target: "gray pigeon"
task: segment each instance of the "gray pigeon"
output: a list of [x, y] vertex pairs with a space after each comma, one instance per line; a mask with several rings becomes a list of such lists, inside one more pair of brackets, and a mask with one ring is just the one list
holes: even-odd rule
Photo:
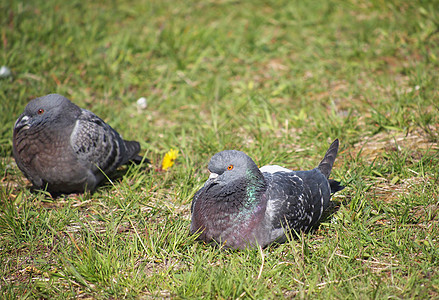
[[132, 141], [126, 141], [112, 128], [101, 119], [88, 110], [82, 109], [63, 96], [56, 94], [50, 94], [30, 101], [15, 123], [13, 134], [13, 152], [17, 165], [27, 178], [31, 181], [35, 188], [46, 189], [52, 193], [66, 193], [90, 191], [94, 191], [97, 186], [106, 176], [102, 173], [108, 174], [129, 161], [141, 161], [141, 157], [137, 155], [140, 150], [139, 142]]
[[301, 231], [307, 232], [317, 224], [323, 212], [329, 205], [331, 194], [344, 188], [339, 182], [328, 179], [338, 151], [339, 142], [337, 138], [331, 145], [318, 167], [308, 171], [294, 171], [278, 166], [265, 166], [259, 169], [252, 159], [243, 152], [234, 150], [225, 150], [214, 155], [207, 166], [211, 173], [209, 178], [204, 185], [194, 196], [191, 209], [192, 213], [192, 221], [190, 230], [192, 234], [199, 233], [198, 239], [208, 242], [215, 242], [228, 248], [241, 249], [258, 245], [264, 247], [274, 242], [282, 243], [286, 241], [286, 232], [297, 233]]

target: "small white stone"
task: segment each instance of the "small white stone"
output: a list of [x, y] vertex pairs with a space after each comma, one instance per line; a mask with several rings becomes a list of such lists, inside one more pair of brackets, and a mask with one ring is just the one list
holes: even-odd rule
[[1, 66], [0, 69], [0, 78], [5, 78], [11, 76], [12, 74], [11, 70], [7, 67], [5, 66]]
[[137, 102], [136, 102], [139, 109], [143, 110], [147, 108], [147, 99], [144, 97], [142, 97], [138, 99]]

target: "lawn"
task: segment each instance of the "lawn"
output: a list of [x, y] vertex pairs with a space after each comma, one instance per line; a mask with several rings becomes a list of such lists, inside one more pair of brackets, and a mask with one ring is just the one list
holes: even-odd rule
[[[4, 299], [47, 298], [53, 299], [164, 298], [265, 299], [279, 298], [334, 299], [439, 299], [439, 1], [390, 0], [257, 1], [194, 1], [146, 0], [94, 1], [14, 0], [0, 2], [0, 65], [8, 67], [12, 75], [0, 77], [0, 293]], [[208, 177], [207, 164], [211, 156], [224, 149], [239, 149], [251, 156], [258, 165], [277, 164], [294, 170], [315, 168], [333, 139], [340, 138], [341, 148], [331, 176], [347, 186], [333, 197], [334, 204], [316, 230], [281, 245], [238, 251], [220, 249], [199, 242], [189, 235], [191, 199]], [[34, 193], [12, 158], [12, 128], [29, 99], [51, 93], [60, 93], [82, 107], [93, 111], [129, 140], [139, 140], [144, 154], [153, 164], [124, 166], [93, 194], [64, 195], [55, 199], [43, 191]], [[174, 166], [161, 171], [162, 158], [171, 148], [180, 151]], [[147, 107], [136, 104], [140, 97], [146, 98]]]

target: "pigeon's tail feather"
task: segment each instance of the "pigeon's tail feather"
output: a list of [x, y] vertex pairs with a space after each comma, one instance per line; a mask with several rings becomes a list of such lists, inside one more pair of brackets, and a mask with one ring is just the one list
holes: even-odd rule
[[126, 162], [131, 161], [137, 164], [139, 164], [143, 161], [149, 163], [149, 160], [139, 155], [138, 154], [140, 150], [140, 144], [136, 141], [128, 141], [124, 140], [124, 142], [126, 150]]
[[126, 149], [126, 156], [130, 159], [131, 159], [137, 155], [140, 150], [140, 145], [138, 142], [134, 141], [128, 141], [124, 140], [124, 142]]
[[334, 162], [335, 161], [339, 146], [339, 140], [335, 139], [327, 151], [323, 159], [318, 166], [318, 168], [323, 174], [326, 178], [328, 178], [332, 169]]
[[339, 181], [334, 180], [330, 179], [331, 180], [328, 180], [330, 185], [331, 193], [334, 193], [341, 190], [345, 188], [345, 186], [342, 186]]

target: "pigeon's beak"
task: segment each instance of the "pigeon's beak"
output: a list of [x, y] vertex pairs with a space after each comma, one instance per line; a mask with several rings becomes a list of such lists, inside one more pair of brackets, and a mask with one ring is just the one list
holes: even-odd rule
[[211, 172], [209, 178], [211, 180], [216, 179], [218, 176], [218, 174], [216, 173]]
[[211, 172], [209, 177], [205, 184], [206, 188], [207, 188], [206, 191], [210, 189], [211, 187], [216, 185], [218, 184], [217, 179], [219, 175], [216, 173]]
[[217, 179], [219, 175], [216, 173], [211, 172], [209, 177], [206, 183], [207, 184], [212, 185], [217, 184]]
[[19, 117], [14, 126], [14, 128], [17, 132], [21, 130], [25, 130], [29, 129], [30, 126], [29, 121], [30, 117], [26, 115], [22, 115], [24, 116]]

